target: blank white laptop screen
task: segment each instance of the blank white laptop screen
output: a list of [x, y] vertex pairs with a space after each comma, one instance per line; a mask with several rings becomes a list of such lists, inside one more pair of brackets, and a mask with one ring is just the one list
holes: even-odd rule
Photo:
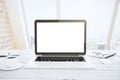
[[36, 24], [37, 28], [36, 26], [37, 30], [37, 53], [46, 52], [79, 52], [84, 53], [84, 40], [85, 35], [84, 30], [85, 32], [84, 28], [85, 30], [85, 23], [83, 22], [57, 22], [59, 23], [55, 22], [39, 22]]

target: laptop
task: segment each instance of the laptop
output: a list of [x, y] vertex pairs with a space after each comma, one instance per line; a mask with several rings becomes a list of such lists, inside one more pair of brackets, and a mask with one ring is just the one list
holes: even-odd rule
[[35, 58], [30, 61], [25, 67], [28, 68], [77, 68], [94, 68], [94, 66], [90, 61], [86, 55], [86, 27], [87, 25], [86, 20], [36, 20], [35, 23]]

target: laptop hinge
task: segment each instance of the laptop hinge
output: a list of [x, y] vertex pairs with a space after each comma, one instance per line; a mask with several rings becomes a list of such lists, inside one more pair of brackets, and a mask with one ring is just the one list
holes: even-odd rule
[[77, 56], [81, 57], [85, 55], [75, 54], [44, 54], [40, 55], [36, 55], [41, 57], [42, 56], [68, 56], [66, 57], [71, 56]]

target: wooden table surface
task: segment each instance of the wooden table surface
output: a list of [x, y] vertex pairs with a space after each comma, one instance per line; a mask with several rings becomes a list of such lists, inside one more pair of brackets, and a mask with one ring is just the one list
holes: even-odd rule
[[[0, 70], [0, 80], [120, 80], [120, 62], [119, 60], [120, 56], [119, 58], [118, 56], [116, 61], [116, 56], [113, 56], [115, 57], [106, 60], [102, 60], [97, 58], [91, 57], [89, 57], [94, 64], [95, 64], [96, 68], [94, 69], [27, 69], [23, 67], [21, 69], [10, 71], [6, 71]], [[28, 63], [31, 59], [32, 58], [36, 55], [34, 55], [34, 51], [30, 50], [23, 50], [18, 58], [18, 61], [24, 65]]]

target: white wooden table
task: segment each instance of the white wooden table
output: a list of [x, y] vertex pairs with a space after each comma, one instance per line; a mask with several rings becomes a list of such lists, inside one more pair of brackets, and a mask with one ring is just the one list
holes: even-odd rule
[[[115, 57], [112, 59], [108, 59], [108, 61], [112, 60], [112, 63], [105, 63], [100, 60], [101, 59], [90, 57], [93, 63], [95, 64], [96, 68], [94, 69], [25, 69], [24, 67], [18, 70], [10, 71], [4, 71], [0, 70], [0, 80], [120, 80], [120, 62], [118, 61], [114, 61]], [[34, 56], [34, 51], [25, 50], [23, 51], [22, 51], [21, 55], [18, 60], [19, 60], [20, 63], [25, 64]]]

